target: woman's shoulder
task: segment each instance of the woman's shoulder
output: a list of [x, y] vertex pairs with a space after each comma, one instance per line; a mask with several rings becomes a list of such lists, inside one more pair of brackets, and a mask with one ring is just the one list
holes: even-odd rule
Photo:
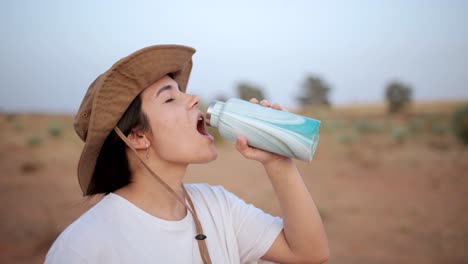
[[54, 247], [60, 247], [64, 246], [72, 248], [88, 244], [92, 241], [96, 241], [96, 239], [107, 237], [107, 233], [111, 233], [113, 227], [109, 224], [109, 220], [112, 215], [112, 202], [110, 197], [105, 196], [104, 198], [79, 217], [62, 231], [55, 241], [51, 249]]

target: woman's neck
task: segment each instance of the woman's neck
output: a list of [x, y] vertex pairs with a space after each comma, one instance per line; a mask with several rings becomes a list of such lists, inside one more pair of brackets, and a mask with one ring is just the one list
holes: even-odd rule
[[[178, 201], [172, 192], [163, 186], [143, 165], [139, 164], [138, 168], [132, 171], [132, 176], [131, 183], [116, 191], [115, 193], [123, 197], [153, 216], [167, 220], [179, 220], [185, 217], [187, 213], [185, 206]], [[182, 181], [187, 169], [187, 165], [163, 163], [155, 164], [155, 162], [148, 162], [148, 164], [153, 171], [162, 180], [181, 198], [185, 201], [185, 197], [182, 188]]]

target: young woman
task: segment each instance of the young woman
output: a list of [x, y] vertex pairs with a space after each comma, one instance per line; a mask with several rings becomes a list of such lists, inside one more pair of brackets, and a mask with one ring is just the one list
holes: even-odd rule
[[[84, 195], [105, 194], [104, 198], [64, 230], [51, 247], [46, 258], [46, 263], [255, 263], [263, 260], [284, 263], [324, 263], [329, 255], [327, 238], [317, 209], [292, 159], [249, 147], [245, 138], [239, 137], [235, 147], [245, 158], [256, 160], [263, 165], [279, 200], [283, 218], [274, 217], [246, 203], [222, 187], [203, 184], [182, 184], [188, 165], [194, 163], [207, 163], [217, 158], [217, 153], [212, 136], [205, 131], [203, 115], [198, 108], [201, 99], [185, 92], [191, 69], [194, 48], [176, 45], [159, 45], [142, 49], [120, 60], [91, 84], [85, 96], [75, 119], [75, 129], [85, 144], [78, 166], [78, 179]], [[281, 109], [279, 105], [253, 99], [254, 103]]]

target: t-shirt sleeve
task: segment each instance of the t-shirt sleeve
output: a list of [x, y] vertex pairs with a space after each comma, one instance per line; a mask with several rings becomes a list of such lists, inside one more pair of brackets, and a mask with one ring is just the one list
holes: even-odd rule
[[233, 194], [223, 189], [225, 193], [228, 206], [232, 215], [232, 220], [234, 231], [236, 235], [238, 244], [241, 263], [244, 263], [252, 261], [257, 261], [267, 252], [283, 228], [283, 222], [281, 218], [273, 216], [252, 205], [247, 203]]

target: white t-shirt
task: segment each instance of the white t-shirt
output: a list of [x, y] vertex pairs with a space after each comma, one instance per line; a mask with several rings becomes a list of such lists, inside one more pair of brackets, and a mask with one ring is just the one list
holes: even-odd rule
[[[188, 212], [185, 218], [179, 221], [168, 221], [152, 216], [119, 195], [110, 193], [94, 206], [64, 230], [51, 247], [46, 257], [45, 263], [185, 263], [202, 263], [196, 239], [196, 231], [192, 215]], [[207, 237], [206, 241], [212, 263], [257, 263], [270, 247], [283, 228], [282, 218], [272, 216], [245, 202], [220, 186], [212, 186], [205, 184], [187, 184], [186, 188], [194, 204], [205, 234]]]

